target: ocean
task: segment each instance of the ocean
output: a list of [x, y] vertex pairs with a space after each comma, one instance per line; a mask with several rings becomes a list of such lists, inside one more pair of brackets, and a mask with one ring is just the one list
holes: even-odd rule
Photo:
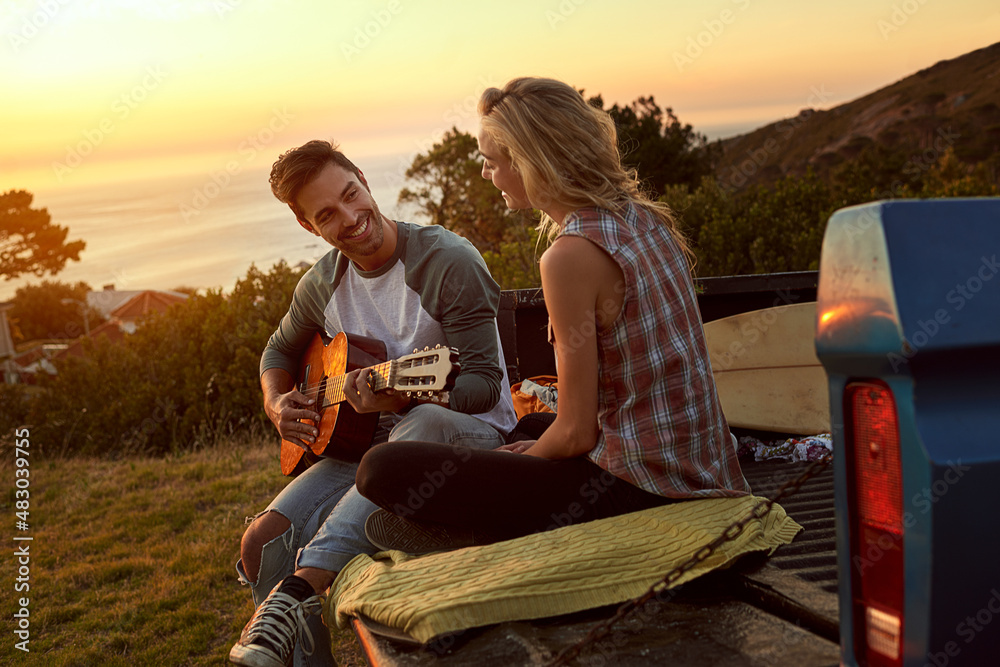
[[[34, 192], [33, 208], [47, 208], [54, 223], [69, 228], [67, 239], [87, 242], [79, 262], [70, 262], [56, 276], [30, 276], [0, 283], [0, 301], [11, 300], [17, 287], [46, 280], [73, 283], [85, 281], [96, 291], [110, 284], [120, 290], [192, 288], [220, 288], [227, 293], [252, 265], [265, 272], [282, 259], [291, 265], [314, 262], [331, 248], [326, 242], [300, 228], [287, 206], [275, 200], [268, 185], [268, 170], [247, 170], [231, 176], [200, 174], [67, 188], [48, 192]], [[409, 158], [401, 155], [357, 161], [367, 178], [378, 206], [387, 217], [420, 222], [396, 204]]]

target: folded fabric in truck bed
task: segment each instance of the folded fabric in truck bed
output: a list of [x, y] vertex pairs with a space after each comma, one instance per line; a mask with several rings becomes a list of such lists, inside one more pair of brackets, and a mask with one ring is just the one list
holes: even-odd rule
[[[501, 622], [559, 615], [622, 602], [640, 595], [670, 570], [722, 533], [730, 524], [746, 516], [761, 498], [746, 496], [739, 498], [697, 499], [540, 533], [505, 542], [416, 557], [393, 551], [355, 557], [342, 571], [332, 587], [324, 611], [328, 624], [345, 625], [352, 616], [361, 616], [397, 630], [422, 643], [439, 635]], [[680, 584], [727, 565], [748, 552], [772, 550], [791, 541], [802, 528], [776, 504], [761, 521], [750, 521], [745, 530], [679, 579]]]

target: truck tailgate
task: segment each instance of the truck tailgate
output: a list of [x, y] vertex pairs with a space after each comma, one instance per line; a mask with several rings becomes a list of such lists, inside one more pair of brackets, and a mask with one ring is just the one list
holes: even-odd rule
[[[726, 572], [715, 572], [685, 585], [665, 599], [655, 600], [615, 627], [613, 632], [584, 651], [575, 664], [600, 665], [787, 665], [791, 666], [834, 665], [840, 660], [837, 642], [837, 583], [832, 470], [828, 469], [805, 483], [797, 493], [780, 504], [805, 530], [790, 544], [779, 548], [770, 558], [750, 556]], [[614, 615], [617, 607], [607, 607], [569, 615], [477, 628], [439, 638], [424, 646], [385, 636], [375, 625], [355, 620], [353, 625], [369, 664], [378, 667], [415, 667], [429, 665], [476, 665], [480, 667], [545, 664], [560, 651], [584, 638], [594, 625]], [[785, 482], [800, 475], [808, 464], [780, 462], [743, 462], [744, 471], [756, 495], [771, 496]]]

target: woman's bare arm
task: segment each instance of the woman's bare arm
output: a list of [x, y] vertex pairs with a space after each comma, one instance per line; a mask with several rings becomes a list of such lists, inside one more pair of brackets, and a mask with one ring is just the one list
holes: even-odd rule
[[595, 446], [599, 432], [598, 417], [598, 331], [613, 322], [620, 312], [624, 280], [621, 270], [611, 257], [595, 244], [581, 237], [569, 236], [558, 238], [544, 254], [540, 263], [544, 295], [553, 333], [559, 383], [559, 403], [556, 419], [525, 454], [554, 459], [584, 455]]

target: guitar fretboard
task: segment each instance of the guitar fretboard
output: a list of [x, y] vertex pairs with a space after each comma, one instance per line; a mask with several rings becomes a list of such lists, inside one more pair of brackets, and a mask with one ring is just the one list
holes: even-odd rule
[[[322, 408], [328, 407], [342, 402], [347, 399], [344, 390], [347, 374], [327, 379]], [[372, 367], [368, 380], [368, 384], [374, 393], [390, 387], [389, 379], [394, 361], [388, 361]]]

